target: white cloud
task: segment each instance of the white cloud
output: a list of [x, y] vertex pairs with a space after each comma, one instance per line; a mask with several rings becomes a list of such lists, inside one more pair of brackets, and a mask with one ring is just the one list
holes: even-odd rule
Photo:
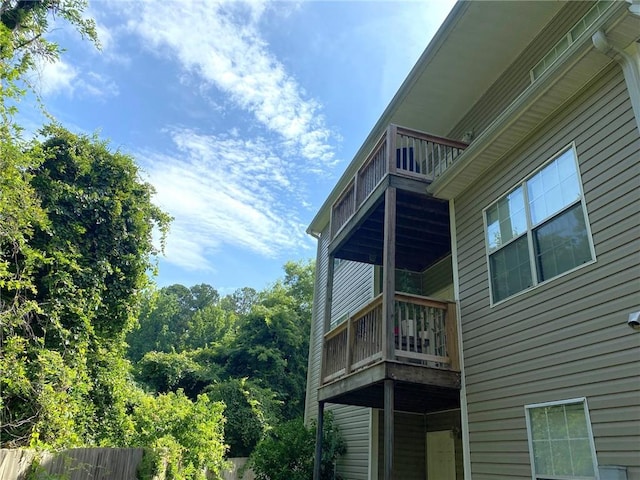
[[40, 91], [42, 95], [50, 95], [62, 92], [73, 93], [73, 81], [77, 78], [78, 74], [77, 70], [71, 65], [61, 60], [56, 62], [44, 62], [38, 70], [40, 83]]
[[305, 226], [298, 221], [296, 213], [297, 200], [293, 200], [291, 176], [284, 161], [276, 155], [263, 139], [248, 140], [232, 136], [204, 136], [190, 130], [174, 130], [169, 132], [177, 148], [176, 154], [144, 153], [137, 155], [157, 191], [154, 201], [175, 218], [166, 246], [167, 261], [191, 270], [209, 270], [214, 267], [207, 260], [212, 252], [221, 250], [225, 246], [235, 246], [269, 258], [283, 252], [309, 247], [309, 240], [304, 232]]
[[105, 76], [91, 71], [87, 72], [82, 72], [72, 65], [61, 60], [54, 62], [43, 61], [37, 67], [37, 84], [40, 94], [44, 96], [51, 96], [61, 94], [65, 94], [69, 96], [77, 95], [104, 98], [118, 95], [119, 89], [113, 80]]
[[136, 2], [135, 7], [123, 2], [115, 4], [121, 8], [128, 8], [129, 28], [143, 38], [158, 54], [175, 56], [185, 70], [197, 74], [206, 84], [214, 85], [229, 96], [235, 104], [252, 113], [258, 121], [268, 129], [278, 134], [313, 164], [330, 164], [334, 162], [334, 152], [330, 144], [332, 133], [326, 125], [318, 102], [306, 96], [300, 85], [271, 53], [258, 28], [259, 20], [269, 5], [264, 1], [242, 2], [207, 1], [181, 2], [179, 6], [172, 1], [159, 2]]

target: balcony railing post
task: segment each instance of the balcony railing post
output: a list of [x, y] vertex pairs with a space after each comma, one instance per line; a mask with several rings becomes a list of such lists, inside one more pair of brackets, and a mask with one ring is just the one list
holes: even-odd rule
[[384, 233], [383, 260], [383, 282], [382, 286], [383, 296], [383, 306], [382, 310], [383, 320], [383, 359], [388, 360], [393, 359], [395, 355], [395, 343], [394, 338], [395, 318], [395, 266], [396, 244], [396, 188], [390, 186], [385, 193], [385, 210]]
[[458, 342], [457, 319], [456, 305], [453, 303], [449, 303], [447, 309], [445, 318], [446, 338], [446, 342], [447, 354], [450, 359], [450, 368], [455, 371], [460, 371]]
[[397, 126], [393, 124], [390, 124], [387, 130], [387, 140], [386, 144], [387, 148], [387, 171], [390, 173], [395, 173], [397, 169], [396, 164], [396, 153], [395, 155], [396, 148], [397, 130]]

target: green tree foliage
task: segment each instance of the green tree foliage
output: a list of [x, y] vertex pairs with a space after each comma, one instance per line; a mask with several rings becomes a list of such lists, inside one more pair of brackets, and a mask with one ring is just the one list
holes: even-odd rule
[[3, 128], [16, 132], [21, 129], [13, 123], [12, 116], [16, 111], [15, 101], [24, 94], [25, 88], [29, 88], [26, 73], [37, 65], [37, 62], [54, 61], [59, 58], [60, 48], [57, 44], [49, 41], [46, 35], [49, 30], [49, 23], [53, 17], [64, 19], [84, 38], [88, 39], [97, 46], [99, 46], [94, 20], [82, 16], [87, 6], [86, 0], [3, 0], [0, 4], [0, 119]]
[[189, 398], [195, 399], [199, 393], [206, 392], [211, 398], [225, 402], [227, 422], [224, 436], [230, 447], [230, 455], [247, 455], [270, 428], [281, 421], [301, 416], [303, 411], [314, 274], [314, 264], [310, 262], [288, 262], [284, 267], [285, 277], [261, 293], [249, 288], [237, 289], [233, 294], [220, 298], [212, 287], [203, 284], [190, 288], [178, 284], [145, 293], [138, 329], [130, 333], [127, 340], [130, 345], [129, 356], [135, 363], [135, 378], [148, 390], [164, 393], [183, 389]]
[[[140, 180], [132, 157], [109, 151], [106, 144], [92, 137], [74, 135], [58, 126], [45, 129], [46, 138], [36, 150], [42, 159], [27, 172], [28, 187], [34, 195], [33, 209], [40, 210], [44, 220], [2, 240], [8, 245], [20, 238], [24, 245], [2, 259], [5, 266], [0, 291], [2, 310], [2, 348], [10, 344], [11, 356], [0, 356], [1, 364], [26, 364], [19, 379], [2, 378], [2, 437], [10, 445], [40, 443], [64, 447], [85, 444], [122, 442], [129, 423], [125, 415], [126, 383], [128, 364], [124, 360], [124, 335], [135, 319], [138, 295], [147, 282], [146, 270], [154, 266], [152, 258], [158, 253], [152, 242], [152, 229], [157, 226], [165, 232], [169, 218], [151, 203], [152, 186]], [[72, 423], [58, 429], [52, 419], [61, 404], [73, 412], [63, 416]], [[57, 368], [45, 368], [50, 363]]]
[[285, 266], [285, 277], [269, 289], [261, 293], [259, 302], [253, 306], [248, 314], [240, 318], [238, 329], [238, 333], [222, 356], [228, 375], [238, 378], [247, 377], [276, 392], [284, 403], [283, 415], [285, 419], [295, 418], [303, 414], [312, 303], [314, 270], [314, 264], [310, 262], [304, 263], [288, 262]]
[[231, 294], [224, 297], [221, 301], [221, 306], [224, 310], [236, 313], [238, 315], [245, 315], [249, 313], [251, 309], [259, 300], [259, 294], [255, 289], [248, 287], [244, 287], [237, 290]]
[[[250, 457], [250, 465], [256, 475], [256, 480], [307, 480], [313, 477], [315, 446], [316, 426], [306, 427], [300, 419], [295, 419], [284, 423], [272, 430], [268, 436], [259, 443]], [[321, 472], [320, 479], [325, 480], [332, 480], [341, 478], [335, 474], [335, 466], [337, 458], [346, 452], [346, 445], [329, 411], [325, 416], [323, 432], [323, 453], [321, 463]]]
[[162, 465], [166, 463], [166, 478], [179, 480], [184, 479], [205, 480], [207, 471], [212, 473], [217, 479], [221, 477], [226, 447], [223, 440], [224, 404], [220, 402], [212, 402], [207, 395], [199, 395], [195, 401], [191, 401], [182, 391], [173, 392], [152, 396], [146, 395], [141, 397], [139, 404], [134, 409], [133, 417], [137, 428], [131, 440], [132, 445], [152, 448], [157, 461], [150, 474], [160, 473], [163, 469]]
[[153, 392], [165, 393], [182, 389], [190, 398], [194, 399], [209, 385], [220, 380], [223, 375], [222, 367], [208, 359], [207, 351], [199, 350], [194, 351], [172, 352], [168, 353], [160, 352], [148, 352], [135, 366], [135, 377]]
[[[163, 239], [170, 219], [151, 203], [152, 187], [141, 180], [132, 157], [113, 151], [95, 136], [74, 135], [59, 126], [46, 127], [43, 140], [24, 141], [20, 138], [21, 128], [15, 121], [16, 105], [30, 86], [27, 73], [41, 62], [57, 60], [61, 49], [46, 38], [52, 18], [66, 20], [80, 35], [98, 44], [94, 21], [83, 17], [86, 0], [1, 0], [0, 9], [0, 438], [2, 447], [31, 446], [57, 448], [98, 445], [146, 447], [160, 463], [167, 463], [167, 478], [184, 479], [204, 478], [206, 470], [218, 477], [224, 456], [222, 403], [212, 403], [205, 395], [189, 400], [182, 391], [152, 396], [135, 387], [129, 375], [130, 363], [124, 358], [125, 336], [137, 317], [140, 297], [147, 284], [147, 272], [155, 266], [154, 257], [158, 252], [152, 241], [152, 229], [159, 228]], [[198, 310], [218, 295], [207, 286], [194, 288], [191, 310]], [[213, 367], [206, 352], [193, 353], [209, 370]], [[208, 384], [214, 376], [209, 371]]]
[[235, 314], [221, 307], [218, 293], [212, 286], [201, 284], [189, 288], [175, 284], [156, 291], [150, 290], [145, 293], [141, 313], [138, 320], [138, 327], [127, 336], [129, 346], [128, 355], [131, 360], [138, 361], [149, 351], [169, 353], [175, 351], [193, 350], [222, 342], [231, 333], [235, 318]]
[[246, 457], [252, 452], [258, 442], [279, 420], [280, 416], [281, 402], [277, 401], [275, 393], [271, 389], [262, 388], [254, 382], [244, 379], [231, 379], [208, 386], [206, 393], [213, 400], [224, 402], [226, 406], [225, 413], [225, 440], [229, 447], [229, 457]]

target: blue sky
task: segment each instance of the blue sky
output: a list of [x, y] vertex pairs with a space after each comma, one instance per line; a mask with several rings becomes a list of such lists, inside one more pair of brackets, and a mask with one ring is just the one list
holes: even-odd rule
[[262, 1], [128, 2], [91, 2], [88, 13], [96, 19], [103, 49], [98, 51], [62, 26], [54, 31], [54, 39], [67, 49], [59, 63], [41, 65], [36, 83], [49, 112], [72, 131], [100, 133], [115, 148], [132, 155], [157, 191], [154, 201], [174, 217], [157, 279], [158, 285], [210, 283], [223, 294], [248, 285], [261, 290], [281, 276], [285, 261], [315, 258], [316, 241], [304, 231], [332, 187], [453, 5], [453, 1]]

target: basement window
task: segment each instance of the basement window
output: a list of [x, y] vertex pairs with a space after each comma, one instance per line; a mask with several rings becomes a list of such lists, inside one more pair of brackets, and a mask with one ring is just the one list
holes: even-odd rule
[[533, 478], [537, 480], [597, 480], [598, 467], [586, 398], [575, 399], [525, 406], [527, 428], [529, 448]]

